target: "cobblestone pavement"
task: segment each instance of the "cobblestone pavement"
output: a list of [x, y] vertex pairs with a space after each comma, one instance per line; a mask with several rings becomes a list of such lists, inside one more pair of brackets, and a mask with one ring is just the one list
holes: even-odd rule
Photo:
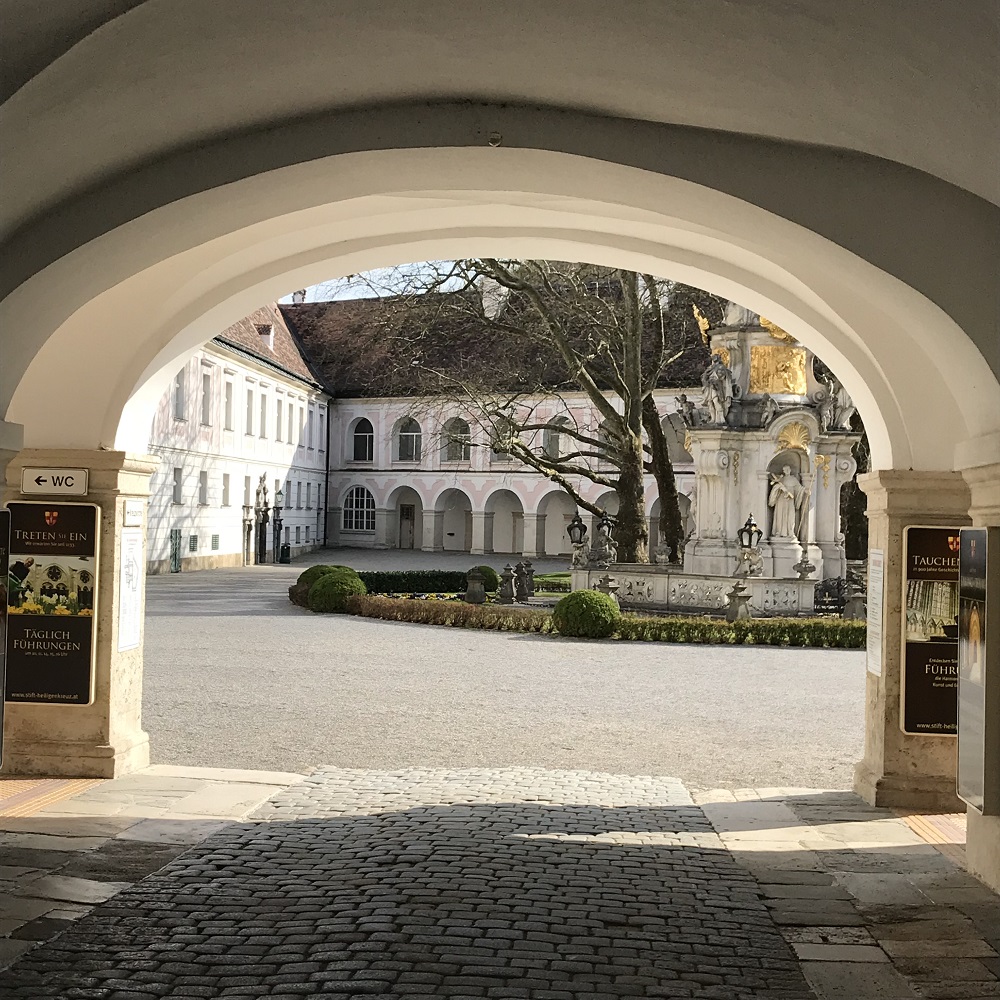
[[257, 823], [231, 825], [76, 922], [70, 930], [20, 959], [9, 971], [5, 1000], [267, 997], [483, 997], [534, 1000], [645, 997], [793, 1000], [813, 996], [753, 877], [728, 854], [704, 813], [675, 780], [528, 769], [382, 772], [324, 769], [274, 797], [256, 813]]

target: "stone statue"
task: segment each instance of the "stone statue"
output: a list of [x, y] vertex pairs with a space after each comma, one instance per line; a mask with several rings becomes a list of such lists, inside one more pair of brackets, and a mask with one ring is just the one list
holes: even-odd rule
[[266, 474], [261, 474], [256, 491], [256, 509], [261, 510], [267, 506], [268, 496], [268, 489], [266, 483]]
[[778, 404], [770, 394], [764, 394], [761, 423], [762, 428], [767, 428], [777, 415], [779, 410]]
[[856, 409], [850, 396], [840, 381], [834, 378], [831, 388], [831, 392], [835, 406], [832, 420], [834, 428], [840, 430], [851, 430], [851, 421]]
[[833, 386], [831, 384], [817, 404], [817, 413], [819, 424], [821, 434], [826, 434], [834, 423], [835, 413], [835, 406]]
[[796, 539], [798, 535], [799, 513], [807, 493], [798, 477], [793, 474], [790, 467], [786, 465], [782, 468], [782, 477], [772, 476], [772, 485], [768, 499], [768, 504], [773, 510], [772, 525], [770, 538]]
[[732, 373], [718, 355], [714, 355], [711, 363], [702, 376], [703, 393], [702, 404], [708, 408], [710, 424], [725, 425], [727, 417], [733, 401], [733, 386]]
[[686, 394], [682, 393], [677, 396], [677, 411], [685, 427], [690, 427], [695, 426], [697, 419], [697, 411], [694, 403], [689, 400]]
[[759, 315], [745, 307], [733, 302], [729, 302], [726, 307], [722, 323], [723, 327], [745, 328], [759, 325]]
[[594, 540], [589, 553], [590, 565], [597, 568], [606, 569], [613, 563], [617, 561], [617, 547], [612, 538], [612, 526], [609, 516], [605, 512], [598, 522]]

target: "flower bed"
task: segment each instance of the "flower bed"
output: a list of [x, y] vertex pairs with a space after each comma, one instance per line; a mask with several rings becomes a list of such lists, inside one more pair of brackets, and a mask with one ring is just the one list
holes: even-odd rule
[[[679, 643], [755, 645], [862, 649], [867, 641], [865, 623], [836, 619], [798, 619], [776, 618], [746, 619], [732, 623], [708, 618], [655, 618], [623, 613], [617, 624], [613, 639], [625, 641], [649, 641]], [[470, 605], [458, 600], [427, 600], [369, 595], [348, 598], [346, 609], [349, 614], [378, 619], [466, 628], [548, 634], [556, 632], [550, 611], [502, 605]]]

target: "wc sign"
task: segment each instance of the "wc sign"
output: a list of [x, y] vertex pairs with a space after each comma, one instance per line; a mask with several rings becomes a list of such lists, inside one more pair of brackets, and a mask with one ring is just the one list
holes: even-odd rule
[[85, 496], [88, 492], [88, 470], [71, 468], [27, 468], [22, 468], [21, 493], [30, 495], [67, 496]]

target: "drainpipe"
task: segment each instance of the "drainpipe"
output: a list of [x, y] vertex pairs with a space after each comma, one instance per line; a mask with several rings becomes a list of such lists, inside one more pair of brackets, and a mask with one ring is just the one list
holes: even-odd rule
[[333, 399], [329, 398], [327, 406], [326, 435], [326, 450], [324, 492], [323, 503], [323, 547], [327, 549], [328, 541], [328, 503], [330, 471], [332, 412]]

